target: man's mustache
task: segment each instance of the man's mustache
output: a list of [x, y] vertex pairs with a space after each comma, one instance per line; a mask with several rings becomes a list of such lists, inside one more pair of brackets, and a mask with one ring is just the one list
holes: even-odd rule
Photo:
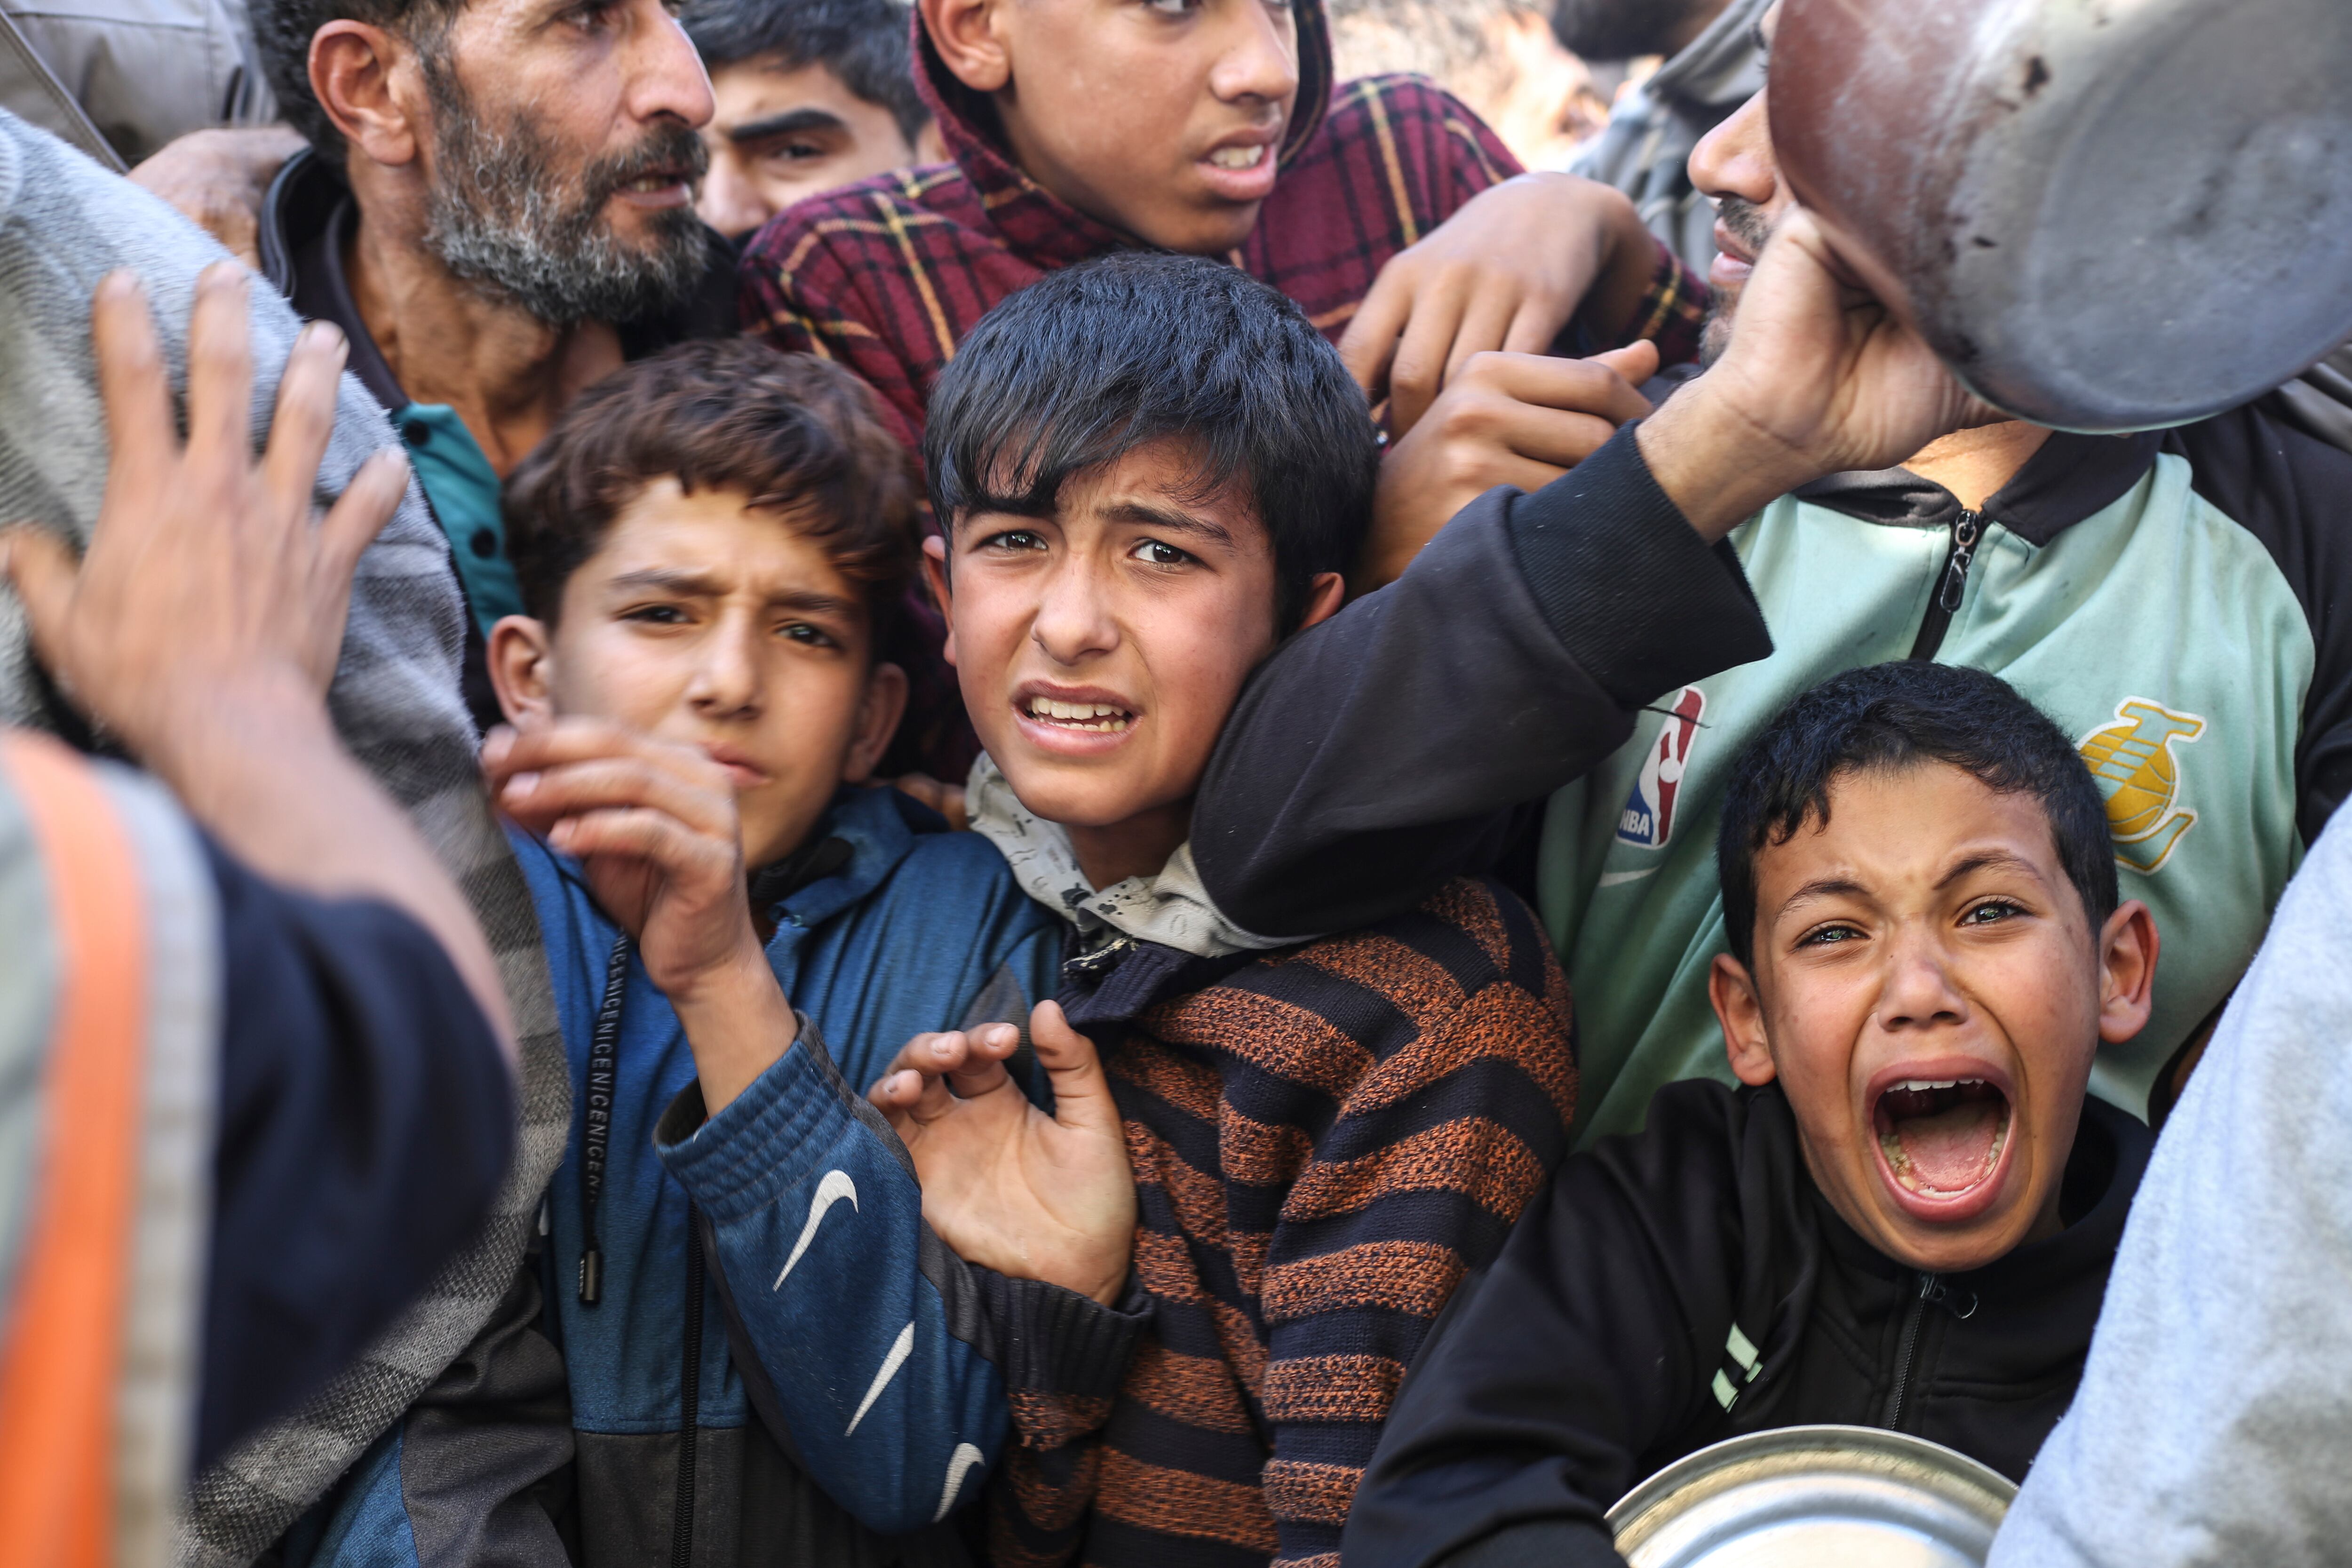
[[593, 163], [585, 172], [583, 183], [599, 205], [640, 178], [657, 174], [677, 174], [690, 184], [698, 183], [707, 172], [709, 158], [708, 149], [697, 133], [682, 125], [667, 124], [656, 127], [630, 152]]
[[1726, 230], [1753, 257], [1759, 255], [1770, 237], [1774, 226], [1756, 204], [1737, 196], [1727, 195], [1717, 199], [1717, 215]]

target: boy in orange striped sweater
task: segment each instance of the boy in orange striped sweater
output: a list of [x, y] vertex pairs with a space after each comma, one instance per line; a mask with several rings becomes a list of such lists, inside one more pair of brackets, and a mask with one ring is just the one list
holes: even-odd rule
[[[1332, 614], [1369, 518], [1379, 447], [1361, 393], [1296, 305], [1234, 268], [1192, 258], [1123, 254], [1055, 274], [1002, 305], [967, 340], [934, 397], [925, 457], [946, 535], [929, 558], [963, 695], [986, 751], [969, 781], [974, 826], [996, 841], [1030, 892], [1071, 922], [1060, 1003], [1105, 1053], [1140, 1190], [1130, 1290], [1150, 1300], [1153, 1323], [1116, 1399], [1065, 1402], [1007, 1463], [990, 1530], [998, 1563], [1334, 1564], [1342, 1524], [1400, 1379], [1458, 1281], [1486, 1262], [1564, 1152], [1575, 1090], [1566, 988], [1534, 918], [1493, 882], [1456, 880], [1408, 914], [1365, 931], [1304, 942], [1265, 939], [1226, 922], [1199, 889], [1188, 844], [1191, 799], [1246, 674], [1280, 639]], [[1016, 1047], [1009, 1027], [914, 1043], [874, 1091], [913, 1150], [932, 1225], [969, 1258], [991, 1256], [957, 1205], [1003, 1169], [997, 1133], [1021, 1108], [999, 1062]]]

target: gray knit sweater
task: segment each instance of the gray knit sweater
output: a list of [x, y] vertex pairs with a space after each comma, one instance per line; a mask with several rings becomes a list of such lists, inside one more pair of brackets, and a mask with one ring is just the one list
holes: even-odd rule
[[[511, 1280], [543, 1185], [565, 1147], [570, 1089], [531, 903], [478, 782], [476, 734], [457, 692], [463, 613], [443, 539], [413, 485], [407, 500], [362, 562], [330, 706], [346, 745], [405, 807], [467, 894], [500, 965], [522, 1050], [521, 1119], [517, 1161], [485, 1232], [381, 1342], [298, 1415], [258, 1436], [197, 1481], [183, 1532], [182, 1561], [206, 1568], [248, 1563], [466, 1347]], [[178, 381], [184, 374], [184, 331], [197, 272], [226, 253], [169, 206], [12, 115], [0, 110], [0, 519], [36, 521], [84, 541], [99, 510], [107, 467], [107, 436], [89, 345], [89, 300], [103, 274], [126, 266], [143, 277]], [[0, 721], [54, 728], [63, 718], [29, 656], [19, 608], [0, 593]], [[339, 493], [369, 453], [396, 439], [382, 412], [353, 377], [345, 375], [336, 430], [319, 479], [321, 502]], [[278, 375], [300, 323], [272, 289], [252, 289], [257, 438], [265, 435]]]

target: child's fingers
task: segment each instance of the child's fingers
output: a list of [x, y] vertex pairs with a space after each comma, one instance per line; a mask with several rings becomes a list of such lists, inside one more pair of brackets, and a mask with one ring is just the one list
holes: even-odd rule
[[1655, 342], [1646, 339], [1592, 356], [1595, 362], [1608, 367], [1632, 387], [1638, 389], [1656, 375], [1660, 367], [1661, 355]]
[[1055, 1100], [1055, 1121], [1067, 1130], [1118, 1133], [1122, 1122], [1093, 1041], [1069, 1026], [1057, 1003], [1042, 1002], [1033, 1010], [1030, 1037], [1039, 1060], [1049, 1074]]
[[691, 831], [666, 814], [644, 809], [597, 810], [562, 818], [547, 830], [551, 846], [581, 860], [598, 856], [625, 856], [645, 860], [672, 878], [730, 875], [734, 870], [732, 852]]
[[611, 757], [557, 765], [541, 770], [514, 772], [511, 749], [494, 782], [497, 803], [519, 820], [542, 824], [598, 810], [641, 809], [663, 814], [691, 831], [732, 845], [740, 835], [732, 795], [680, 777], [638, 757]]
[[486, 750], [485, 762], [506, 773], [541, 770], [563, 763], [611, 758], [634, 758], [684, 778], [732, 792], [726, 770], [698, 749], [659, 740], [625, 726], [597, 719], [566, 718], [552, 722], [524, 727], [513, 731], [501, 754], [493, 760]]

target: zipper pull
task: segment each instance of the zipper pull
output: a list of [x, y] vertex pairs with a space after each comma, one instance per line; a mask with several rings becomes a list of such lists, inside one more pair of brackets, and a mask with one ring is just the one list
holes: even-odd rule
[[1956, 614], [1961, 605], [1967, 579], [1981, 532], [1981, 515], [1973, 511], [1962, 510], [1953, 526], [1952, 547], [1937, 597], [1937, 605], [1947, 616]]

